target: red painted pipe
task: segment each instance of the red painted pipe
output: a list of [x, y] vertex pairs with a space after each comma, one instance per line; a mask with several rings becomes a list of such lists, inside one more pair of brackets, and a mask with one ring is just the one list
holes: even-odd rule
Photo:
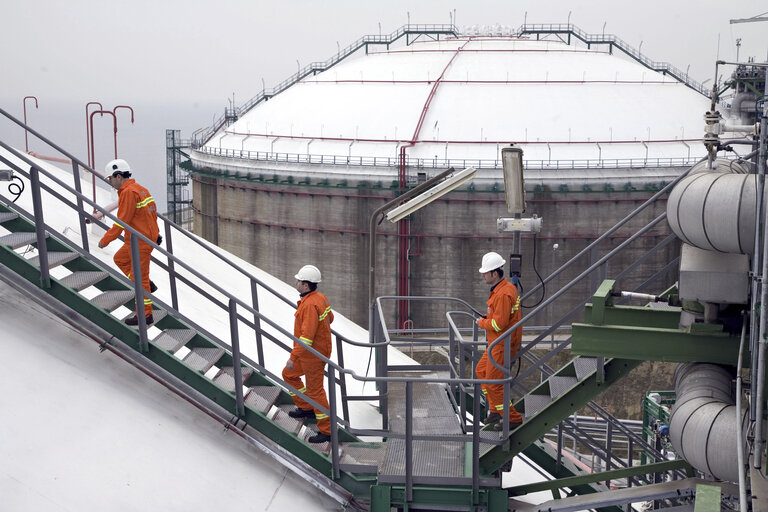
[[89, 125], [89, 105], [97, 105], [100, 111], [104, 108], [100, 102], [91, 101], [91, 102], [86, 103], [85, 109], [86, 117], [86, 147], [87, 145], [86, 154], [86, 159], [87, 157], [89, 167], [93, 168], [95, 163], [91, 161], [91, 143]]
[[121, 108], [130, 110], [131, 114], [131, 124], [134, 124], [134, 111], [132, 107], [125, 105], [119, 105], [114, 107], [113, 112], [114, 117], [115, 115], [115, 131], [114, 136], [115, 138], [114, 143], [115, 159], [118, 155], [117, 150], [117, 131], [116, 116], [117, 110]]

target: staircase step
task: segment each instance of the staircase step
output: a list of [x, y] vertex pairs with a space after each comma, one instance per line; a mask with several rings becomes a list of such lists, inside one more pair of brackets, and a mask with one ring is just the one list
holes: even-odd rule
[[578, 383], [578, 379], [576, 377], [562, 376], [553, 376], [548, 379], [550, 390], [550, 398], [555, 399], [563, 394], [574, 385]]
[[225, 351], [220, 348], [204, 348], [196, 347], [191, 350], [191, 352], [184, 357], [183, 361], [196, 370], [205, 373], [221, 358]]
[[289, 405], [284, 405], [278, 406], [278, 409], [272, 419], [273, 422], [281, 426], [285, 429], [296, 434], [300, 431], [305, 420], [293, 418], [288, 415], [288, 412], [295, 409], [295, 405], [291, 404]]
[[13, 220], [19, 217], [18, 214], [11, 212], [0, 212], [0, 224]]
[[280, 394], [280, 388], [273, 386], [255, 386], [249, 388], [249, 390], [245, 397], [245, 403], [254, 409], [264, 413], [270, 410], [275, 401]]
[[62, 284], [78, 291], [81, 291], [99, 282], [109, 275], [107, 272], [99, 271], [77, 271], [79, 272], [74, 272], [61, 280]]
[[[197, 334], [195, 330], [189, 329], [164, 329], [152, 342], [164, 350], [174, 353], [191, 340]], [[156, 310], [152, 312], [156, 323], [158, 320], [155, 316], [156, 311], [161, 311], [165, 312], [165, 310]]]
[[112, 311], [125, 304], [135, 297], [134, 291], [124, 290], [110, 290], [100, 294], [92, 299], [92, 302], [96, 305], [111, 312]]
[[579, 381], [583, 380], [583, 378], [592, 373], [596, 371], [596, 358], [586, 357], [578, 357], [573, 360], [573, 364], [576, 371], [576, 375]]
[[[226, 390], [235, 393], [235, 379], [234, 375], [235, 367], [222, 367], [213, 380], [215, 382]], [[252, 375], [253, 369], [249, 367], [241, 367], [242, 379], [241, 385]]]
[[347, 442], [349, 443], [341, 443], [340, 464], [344, 470], [357, 472], [376, 473], [384, 458], [386, 451], [385, 443]]
[[[157, 323], [167, 315], [167, 311], [159, 309], [153, 309], [152, 311], [153, 319], [153, 323], [150, 325], [153, 325]], [[131, 312], [122, 319], [125, 320], [135, 314]], [[138, 326], [132, 326], [137, 329], [138, 329]]]
[[[35, 243], [37, 240], [37, 236], [35, 232], [16, 232], [0, 237], [0, 244], [8, 246], [13, 249], [17, 249]], [[49, 236], [46, 232], [46, 238]]]
[[[48, 258], [48, 262], [49, 268], [55, 267], [71, 261], [79, 257], [79, 254], [75, 252], [65, 252], [49, 251], [47, 254]], [[39, 256], [36, 256], [28, 260], [32, 265], [39, 266]]]
[[548, 395], [527, 395], [524, 397], [525, 413], [525, 419], [533, 416], [553, 401]]
[[328, 452], [330, 451], [330, 440], [322, 443], [309, 443], [309, 437], [313, 436], [319, 432], [318, 428], [316, 424], [312, 424], [307, 426], [303, 433], [299, 437], [300, 439], [319, 451]]

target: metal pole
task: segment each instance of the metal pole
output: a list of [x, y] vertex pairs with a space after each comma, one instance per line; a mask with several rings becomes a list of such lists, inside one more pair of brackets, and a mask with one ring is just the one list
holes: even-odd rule
[[413, 445], [412, 447], [413, 439], [413, 381], [406, 381], [405, 406], [406, 421], [405, 442], [405, 449], [406, 495], [406, 500], [409, 504], [413, 499]]
[[479, 463], [480, 441], [480, 402], [479, 398], [482, 394], [481, 385], [477, 381], [474, 385], [473, 416], [472, 445], [472, 480], [474, 503], [479, 497]]
[[87, 229], [84, 211], [84, 206], [82, 198], [81, 179], [79, 171], [79, 166], [77, 162], [72, 161], [72, 169], [75, 187], [77, 194], [77, 206], [81, 236], [82, 248], [87, 252], [89, 252], [89, 244], [87, 234]]
[[331, 449], [332, 471], [332, 478], [337, 480], [340, 476], [339, 459], [338, 421], [337, 414], [335, 369], [332, 365], [328, 365], [328, 379], [329, 401], [330, 424], [331, 432]]
[[33, 211], [35, 218], [35, 222], [40, 269], [40, 282], [41, 288], [50, 288], [50, 283], [49, 266], [47, 248], [45, 238], [46, 237], [39, 174], [39, 169], [35, 166], [31, 166], [30, 171], [30, 180], [32, 187]]
[[[136, 236], [130, 236], [131, 251], [131, 255], [136, 313], [138, 322], [139, 338], [139, 348], [141, 352], [148, 352], [148, 346], [147, 327], [144, 306], [144, 292], [142, 284], [143, 280], [140, 261], [139, 246], [139, 241]], [[131, 234], [126, 231], [125, 236], [127, 237]]]
[[[175, 264], [173, 258], [168, 258], [168, 272], [170, 284], [172, 305], [175, 310], [179, 310], [178, 298], [176, 282], [176, 277]], [[173, 254], [172, 237], [171, 224], [166, 219], [165, 224], [165, 240], [167, 249], [170, 254]]]
[[[342, 403], [342, 411], [345, 420], [349, 421], [350, 419], [347, 396], [346, 374], [340, 371], [340, 377], [339, 384], [341, 389]], [[337, 345], [337, 362], [340, 368], [345, 368], [343, 353], [343, 341], [341, 337], [337, 335], [336, 337]]]
[[[262, 341], [262, 331], [260, 325], [260, 317], [254, 313], [255, 336], [256, 336], [258, 361], [261, 366], [265, 366]], [[258, 283], [251, 277], [251, 284], [252, 306], [254, 310], [259, 311], [258, 292], [257, 294]]]
[[229, 311], [230, 331], [232, 351], [235, 395], [236, 395], [236, 415], [240, 418], [245, 417], [243, 394], [243, 383], [239, 342], [239, 337], [237, 311], [237, 305], [234, 299], [230, 297], [229, 304]]

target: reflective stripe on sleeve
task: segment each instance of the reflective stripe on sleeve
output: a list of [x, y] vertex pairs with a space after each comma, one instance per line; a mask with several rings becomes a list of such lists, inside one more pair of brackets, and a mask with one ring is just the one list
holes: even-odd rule
[[140, 202], [136, 203], [136, 208], [140, 208], [144, 207], [153, 202], [154, 202], [154, 200], [152, 196], [147, 197], [147, 198]]
[[496, 332], [500, 332], [501, 330], [495, 320], [496, 319], [492, 319], [492, 326]]
[[327, 317], [331, 310], [331, 308], [332, 307], [328, 306], [323, 313], [319, 316], [318, 320], [321, 321], [322, 321]]
[[302, 337], [298, 338], [306, 344], [306, 345], [311, 347], [313, 344], [313, 340], [307, 338], [302, 336]]

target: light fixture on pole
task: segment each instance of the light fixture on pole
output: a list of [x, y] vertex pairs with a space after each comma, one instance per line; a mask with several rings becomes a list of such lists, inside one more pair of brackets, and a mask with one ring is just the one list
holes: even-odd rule
[[507, 208], [509, 213], [520, 214], [524, 212], [526, 207], [525, 200], [523, 169], [523, 151], [519, 148], [513, 146], [503, 148], [501, 152], [505, 193]]
[[454, 172], [438, 183], [424, 192], [386, 213], [385, 216], [390, 222], [394, 223], [399, 221], [442, 196], [474, 178], [476, 170], [473, 166], [460, 171]]

